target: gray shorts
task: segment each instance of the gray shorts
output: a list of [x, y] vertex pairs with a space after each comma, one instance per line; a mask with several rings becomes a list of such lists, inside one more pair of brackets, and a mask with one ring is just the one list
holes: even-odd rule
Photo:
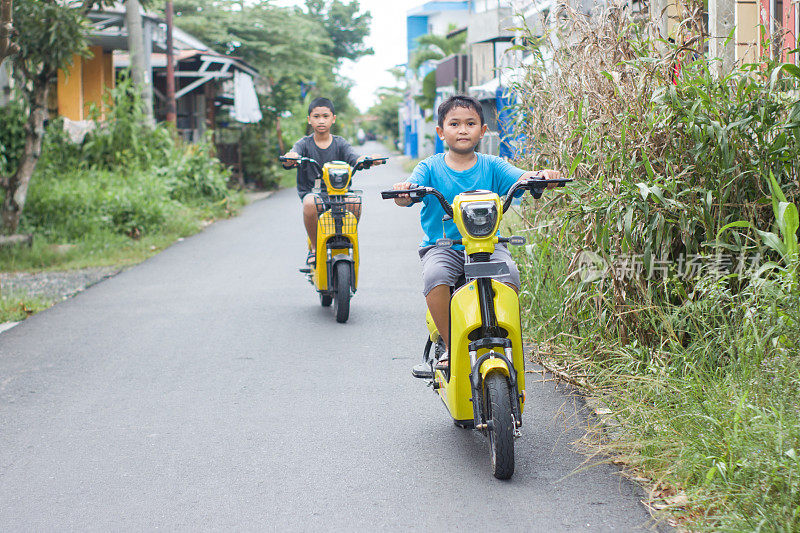
[[[422, 264], [422, 271], [424, 287], [423, 292], [426, 296], [433, 288], [439, 285], [454, 286], [459, 277], [463, 275], [466, 258], [464, 250], [455, 250], [451, 248], [446, 248], [431, 246], [419, 248], [419, 253]], [[495, 246], [495, 250], [491, 257], [492, 261], [504, 261], [509, 267], [509, 274], [496, 277], [498, 281], [512, 285], [518, 290], [520, 286], [520, 276], [516, 265], [506, 247], [499, 244]]]

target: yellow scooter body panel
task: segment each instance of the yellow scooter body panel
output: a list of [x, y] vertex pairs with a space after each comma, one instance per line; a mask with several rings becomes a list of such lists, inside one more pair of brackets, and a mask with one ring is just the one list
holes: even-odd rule
[[[469, 376], [471, 369], [471, 363], [468, 351], [469, 333], [482, 326], [478, 292], [477, 281], [473, 280], [461, 287], [453, 294], [450, 304], [451, 335], [450, 352], [450, 380], [446, 381], [442, 371], [436, 371], [435, 379], [439, 384], [438, 392], [448, 408], [452, 417], [457, 420], [472, 420], [474, 417], [471, 399], [472, 392]], [[508, 332], [508, 337], [512, 343], [512, 362], [516, 370], [518, 393], [521, 394], [525, 387], [524, 374], [524, 366], [518, 296], [512, 288], [496, 280], [491, 280], [495, 296], [494, 305], [497, 324]], [[501, 359], [495, 359], [493, 363], [482, 365], [481, 370], [485, 370], [487, 374], [492, 371], [500, 371], [501, 366], [507, 376], [508, 371]], [[476, 358], [491, 350], [500, 351], [500, 347], [492, 349], [482, 349], [477, 352]]]
[[[329, 290], [329, 284], [327, 268], [328, 251], [327, 243], [331, 236], [336, 236], [334, 219], [330, 211], [325, 211], [319, 216], [317, 226], [317, 248], [316, 252], [317, 266], [312, 269], [312, 280], [317, 290], [322, 291]], [[344, 235], [349, 239], [353, 247], [354, 278], [354, 286], [357, 287], [359, 264], [359, 251], [357, 231], [357, 218], [350, 212], [345, 212], [342, 224], [342, 231], [339, 235]], [[349, 255], [350, 251], [344, 247], [343, 249], [332, 249], [331, 254], [332, 258], [339, 254]]]

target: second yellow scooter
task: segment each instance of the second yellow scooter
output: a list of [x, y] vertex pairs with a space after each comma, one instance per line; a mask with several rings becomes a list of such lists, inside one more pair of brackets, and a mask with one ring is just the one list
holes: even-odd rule
[[[386, 161], [388, 158], [364, 158], [354, 167], [343, 161], [333, 161], [320, 166], [316, 160], [307, 157], [291, 158], [282, 156], [278, 158], [282, 162], [294, 161], [313, 165], [323, 184], [311, 190], [316, 196], [318, 218], [317, 227], [316, 262], [299, 270], [307, 275], [309, 280], [319, 293], [320, 303], [324, 308], [333, 305], [337, 322], [344, 323], [349, 317], [351, 295], [357, 290], [359, 263], [359, 252], [357, 227], [361, 209], [361, 200], [360, 191], [350, 189], [353, 175], [356, 171], [370, 168], [373, 163]], [[310, 240], [307, 245], [312, 248]]]

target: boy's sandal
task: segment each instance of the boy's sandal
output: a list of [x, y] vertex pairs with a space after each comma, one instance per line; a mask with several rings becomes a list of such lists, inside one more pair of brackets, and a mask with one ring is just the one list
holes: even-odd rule
[[445, 353], [442, 358], [437, 361], [434, 367], [437, 370], [448, 370], [449, 366], [449, 354]]
[[306, 261], [306, 264], [310, 266], [314, 266], [316, 261], [315, 253], [313, 250], [309, 250]]

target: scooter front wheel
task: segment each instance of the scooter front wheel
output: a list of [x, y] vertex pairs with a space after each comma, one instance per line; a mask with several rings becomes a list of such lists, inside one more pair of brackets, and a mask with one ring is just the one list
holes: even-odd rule
[[335, 267], [335, 280], [334, 307], [337, 322], [342, 323], [346, 322], [349, 316], [350, 300], [351, 271], [349, 263], [340, 260]]
[[488, 375], [484, 382], [486, 413], [487, 420], [491, 420], [492, 424], [488, 432], [489, 436], [492, 471], [495, 478], [502, 479], [508, 479], [513, 475], [515, 466], [514, 451], [514, 424], [511, 404], [510, 383], [501, 373], [493, 372]]

